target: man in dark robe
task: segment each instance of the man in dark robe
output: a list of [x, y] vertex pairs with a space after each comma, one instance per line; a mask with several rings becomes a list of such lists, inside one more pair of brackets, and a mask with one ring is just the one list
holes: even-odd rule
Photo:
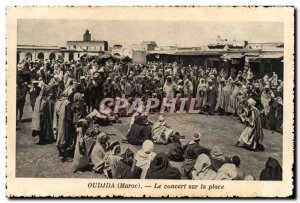
[[56, 133], [56, 145], [59, 152], [59, 156], [61, 157], [61, 161], [66, 162], [64, 161], [69, 161], [69, 159], [72, 155], [75, 145], [75, 127], [73, 121], [72, 103], [69, 101], [68, 97], [69, 96], [64, 93], [62, 93], [61, 97], [57, 102], [55, 108], [55, 110], [53, 122], [53, 128]]
[[159, 152], [154, 158], [151, 162], [150, 165], [149, 169], [147, 171], [145, 179], [181, 179], [181, 175], [182, 176], [180, 172], [177, 168], [171, 166], [169, 162], [168, 158], [166, 154], [162, 152]]
[[32, 117], [32, 136], [34, 136], [38, 135], [39, 137], [39, 142], [36, 144], [45, 144], [50, 143], [54, 141], [54, 138], [52, 128], [52, 120], [51, 118], [49, 104], [47, 96], [47, 88], [43, 88], [41, 91], [40, 95], [36, 100]]
[[82, 63], [77, 63], [75, 67], [75, 71], [74, 69], [76, 80], [79, 81], [81, 76], [83, 76], [83, 68], [81, 64]]
[[177, 162], [182, 162], [184, 159], [184, 151], [181, 145], [180, 138], [180, 136], [178, 132], [177, 132], [173, 134], [169, 137], [169, 142], [168, 146], [169, 150], [168, 149], [167, 155], [169, 159], [169, 160]]
[[94, 73], [94, 77], [92, 81], [90, 92], [90, 95], [92, 104], [92, 108], [95, 109], [99, 110], [100, 104], [100, 103], [104, 97], [104, 90], [103, 81], [100, 77], [99, 73], [95, 72], [97, 73]]
[[28, 89], [26, 85], [22, 82], [24, 81], [20, 81], [19, 83], [18, 81], [17, 90], [17, 103], [16, 101], [17, 107], [17, 112], [16, 110], [17, 115], [16, 116], [20, 115], [18, 116], [20, 117], [16, 119], [18, 123], [21, 123], [22, 121], [23, 111], [26, 100], [26, 97]]
[[145, 140], [151, 140], [151, 129], [145, 116], [137, 116], [135, 119], [134, 123], [133, 123], [127, 136], [127, 140], [129, 144], [136, 145], [142, 145]]
[[260, 176], [260, 180], [271, 181], [281, 181], [282, 179], [282, 169], [279, 163], [276, 159], [269, 157], [266, 163], [266, 167], [262, 170]]
[[208, 110], [208, 114], [210, 114], [210, 115], [214, 114], [215, 104], [216, 106], [217, 91], [214, 85], [212, 80], [209, 80], [208, 83], [208, 87], [206, 91], [207, 98], [206, 105]]
[[141, 172], [140, 168], [133, 166], [134, 155], [133, 151], [128, 148], [127, 148], [124, 154], [121, 155], [122, 159], [116, 163], [115, 168], [115, 173], [113, 173], [113, 178], [116, 179], [139, 179]]
[[200, 154], [204, 153], [208, 155], [210, 150], [206, 148], [201, 145], [200, 144], [201, 134], [199, 133], [195, 133], [193, 137], [193, 140], [189, 142], [183, 147], [184, 153], [184, 157], [187, 158], [188, 156], [188, 151], [193, 151], [195, 155], [195, 160]]

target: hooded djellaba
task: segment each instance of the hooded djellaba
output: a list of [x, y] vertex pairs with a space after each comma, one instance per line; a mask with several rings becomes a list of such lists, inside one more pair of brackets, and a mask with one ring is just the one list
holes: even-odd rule
[[166, 154], [162, 152], [161, 152], [156, 155], [151, 163], [146, 175], [146, 179], [181, 179], [181, 175], [180, 171], [176, 168], [172, 167], [169, 162], [168, 158]]
[[180, 138], [180, 134], [177, 132], [173, 134], [169, 137], [169, 142], [168, 146], [169, 150], [168, 149], [167, 155], [170, 161], [178, 162], [182, 162], [184, 159], [184, 151], [181, 145]]
[[195, 180], [214, 180], [216, 177], [216, 172], [212, 169], [211, 162], [210, 158], [205, 154], [200, 154], [202, 155], [199, 155], [194, 166], [194, 168], [192, 172], [192, 179]]
[[221, 168], [223, 164], [230, 163], [231, 163], [231, 160], [223, 154], [220, 147], [218, 146], [214, 146], [210, 152], [209, 156], [211, 163], [211, 167], [216, 173]]
[[149, 127], [147, 116], [141, 115], [137, 115], [134, 119], [134, 123], [133, 123], [127, 136], [127, 140], [129, 144], [136, 145], [142, 145], [145, 140], [147, 140], [151, 139], [151, 135], [150, 126]]
[[102, 132], [103, 133], [98, 134], [96, 140], [96, 142], [91, 153], [91, 160], [93, 164], [94, 165], [93, 170], [95, 173], [103, 173], [104, 168], [107, 154], [108, 153], [110, 149], [110, 145], [108, 141], [108, 137], [106, 134]]
[[191, 149], [187, 149], [185, 152], [185, 158], [183, 163], [181, 167], [181, 171], [182, 175], [185, 179], [192, 179], [192, 172], [194, 168], [195, 163], [196, 163], [197, 156], [198, 156], [195, 152], [195, 151]]
[[48, 88], [43, 88], [40, 93], [36, 100], [32, 117], [32, 136], [36, 136], [37, 135], [39, 136], [39, 140], [38, 144], [44, 144], [54, 142], [54, 138], [52, 128], [52, 119], [51, 117], [49, 105], [47, 97]]
[[84, 105], [82, 95], [79, 93], [75, 93], [73, 99], [72, 107], [73, 111], [73, 122], [75, 123], [86, 116], [85, 106]]
[[65, 93], [62, 93], [61, 97], [56, 103], [53, 122], [53, 128], [56, 133], [56, 145], [58, 149], [59, 153], [60, 158], [61, 156], [61, 161], [67, 161], [72, 155], [73, 151], [75, 147], [75, 139], [76, 141], [75, 132], [75, 127], [73, 122], [73, 118], [72, 103], [69, 101], [67, 92], [63, 92]]
[[143, 179], [145, 179], [146, 174], [151, 162], [154, 158], [157, 155], [155, 154], [157, 153], [153, 152], [154, 148], [154, 145], [152, 141], [150, 140], [145, 140], [142, 146], [142, 147], [143, 148], [138, 151], [137, 152], [134, 159], [134, 165], [142, 170], [140, 178]]
[[112, 173], [113, 178], [116, 179], [139, 179], [139, 178], [141, 174], [141, 169], [135, 166], [133, 166], [134, 152], [128, 148], [127, 148], [125, 152], [121, 155], [121, 160], [116, 163], [114, 173]]
[[121, 147], [119, 142], [117, 141], [112, 141], [114, 142], [110, 143], [110, 147], [109, 145], [110, 151], [107, 153], [104, 168], [104, 173], [108, 178], [112, 178], [115, 173], [116, 167], [116, 163], [121, 160], [122, 157], [120, 155], [121, 151]]
[[262, 170], [260, 176], [260, 180], [277, 181], [283, 180], [282, 179], [282, 168], [277, 160], [271, 157], [269, 157], [266, 163], [266, 167]]

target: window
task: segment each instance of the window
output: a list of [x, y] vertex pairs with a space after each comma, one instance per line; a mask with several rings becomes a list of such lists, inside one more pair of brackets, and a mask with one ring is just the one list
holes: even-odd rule
[[80, 53], [78, 53], [78, 59], [80, 57]]
[[73, 48], [76, 49], [76, 45], [73, 45]]

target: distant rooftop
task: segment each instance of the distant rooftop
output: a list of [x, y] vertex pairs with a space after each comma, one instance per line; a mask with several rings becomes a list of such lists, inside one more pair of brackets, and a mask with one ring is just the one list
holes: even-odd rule
[[82, 43], [80, 42], [84, 43], [88, 42], [89, 43], [99, 43], [108, 42], [104, 40], [98, 40], [84, 41], [77, 40], [73, 41], [72, 40], [70, 41], [71, 40], [67, 41], [67, 43], [70, 42]]
[[58, 46], [50, 46], [36, 45], [17, 45], [17, 48], [33, 49], [60, 49], [60, 47]]

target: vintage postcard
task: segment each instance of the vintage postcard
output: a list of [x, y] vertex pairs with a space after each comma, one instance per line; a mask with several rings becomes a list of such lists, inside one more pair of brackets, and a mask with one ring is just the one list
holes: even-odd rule
[[294, 7], [7, 7], [7, 42], [7, 197], [123, 197], [127, 198], [150, 197], [250, 197], [283, 198], [295, 195], [294, 186], [294, 67]]

